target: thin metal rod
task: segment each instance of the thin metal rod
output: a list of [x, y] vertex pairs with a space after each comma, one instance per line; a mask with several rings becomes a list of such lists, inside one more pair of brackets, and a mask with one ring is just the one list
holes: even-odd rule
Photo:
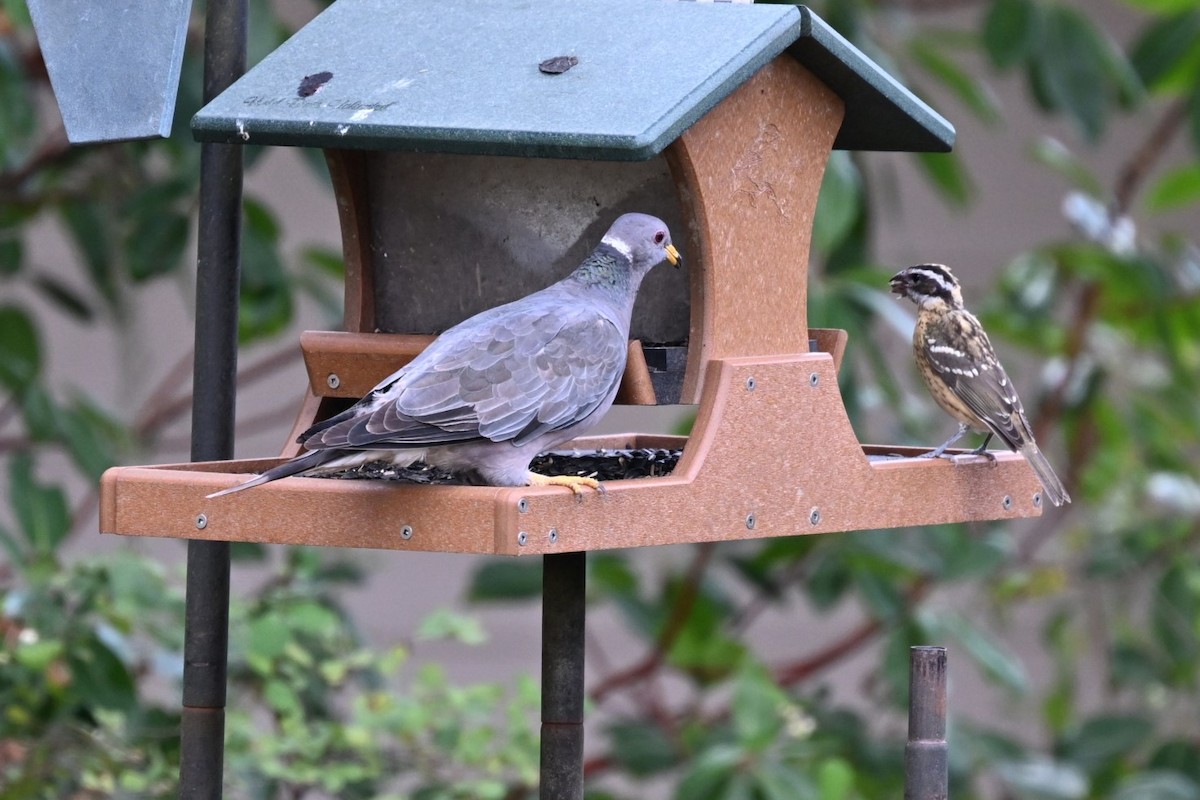
[[[206, 144], [201, 146], [195, 349], [191, 455], [193, 460], [225, 459], [233, 456], [241, 234], [242, 154], [241, 146]], [[230, 555], [228, 542], [188, 542], [181, 747], [180, 796], [186, 800], [217, 800], [222, 796], [224, 713], [226, 692]], [[207, 103], [246, 71], [247, 0], [207, 0], [203, 98]]]
[[948, 744], [946, 738], [947, 698], [947, 655], [945, 647], [912, 647], [910, 651], [910, 680], [908, 738], [905, 753], [905, 800], [946, 800], [948, 796]]
[[583, 774], [584, 642], [586, 579], [586, 552], [544, 555], [542, 626], [542, 703], [540, 800], [583, 800]]

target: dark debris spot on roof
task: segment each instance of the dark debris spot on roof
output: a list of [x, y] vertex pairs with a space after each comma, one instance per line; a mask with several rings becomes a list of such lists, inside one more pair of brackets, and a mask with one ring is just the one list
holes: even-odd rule
[[575, 56], [559, 56], [547, 59], [539, 63], [538, 68], [542, 73], [554, 75], [564, 73], [579, 63], [579, 59]]
[[316, 93], [333, 77], [333, 73], [328, 71], [324, 71], [305, 76], [301, 81], [297, 90], [297, 95], [303, 98], [312, 96]]

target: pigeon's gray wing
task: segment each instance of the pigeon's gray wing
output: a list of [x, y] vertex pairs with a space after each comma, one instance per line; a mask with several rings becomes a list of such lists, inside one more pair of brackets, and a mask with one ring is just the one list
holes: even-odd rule
[[565, 431], [591, 416], [613, 393], [624, 369], [628, 335], [610, 320], [592, 310], [563, 308], [561, 304], [517, 305], [499, 308], [445, 333], [420, 356], [348, 411], [310, 430], [301, 440], [308, 449], [345, 448], [360, 449], [425, 447], [484, 440], [521, 444], [550, 431]]
[[[939, 321], [938, 335], [922, 344], [925, 356], [931, 367], [952, 390], [969, 411], [1012, 449], [1019, 450], [1024, 443], [1032, 440], [1032, 434], [1019, 397], [987, 338], [968, 334], [982, 329], [974, 318], [961, 322], [952, 314]], [[964, 310], [957, 315], [969, 315]]]

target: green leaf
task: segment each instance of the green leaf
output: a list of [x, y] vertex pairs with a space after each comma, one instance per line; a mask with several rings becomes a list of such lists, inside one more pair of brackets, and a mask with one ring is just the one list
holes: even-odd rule
[[1197, 81], [1187, 97], [1187, 106], [1189, 127], [1194, 151], [1200, 155], [1200, 81]]
[[1027, 59], [1035, 50], [1040, 32], [1040, 7], [1031, 0], [996, 0], [991, 6], [985, 18], [983, 30], [983, 44], [993, 65], [1000, 69], [1009, 68]]
[[440, 609], [435, 611], [421, 621], [416, 634], [417, 640], [454, 640], [470, 645], [481, 644], [487, 640], [487, 635], [478, 619], [446, 609]]
[[232, 561], [239, 563], [261, 563], [266, 561], [268, 554], [266, 546], [259, 543], [251, 542], [232, 542], [230, 549], [230, 557]]
[[32, 456], [26, 452], [19, 452], [12, 455], [9, 466], [10, 503], [24, 535], [34, 552], [40, 555], [50, 555], [54, 553], [58, 545], [70, 533], [70, 516], [65, 493], [60, 486], [39, 484], [34, 475]]
[[28, 10], [28, 3], [24, 0], [3, 0], [2, 5], [10, 23], [22, 30], [30, 30], [32, 26], [32, 22]]
[[820, 800], [850, 800], [854, 790], [855, 776], [853, 767], [847, 762], [840, 758], [832, 758], [822, 761], [818, 770], [818, 787]]
[[1200, 58], [1200, 9], [1191, 8], [1183, 12], [1155, 20], [1141, 35], [1132, 47], [1130, 59], [1132, 66], [1146, 86], [1151, 89], [1160, 89], [1181, 79], [1190, 79]]
[[5, 167], [16, 167], [25, 162], [33, 145], [33, 138], [37, 128], [37, 118], [35, 102], [31, 89], [33, 83], [27, 79], [18, 55], [20, 48], [7, 44], [13, 40], [10, 34], [5, 36], [7, 46], [0, 48], [0, 143], [4, 144], [0, 152]]
[[87, 637], [83, 642], [75, 643], [66, 651], [75, 689], [91, 706], [126, 711], [132, 709], [136, 703], [136, 690], [131, 672], [115, 653], [97, 637], [93, 635]]
[[1112, 796], [1112, 800], [1200, 800], [1200, 785], [1181, 774], [1174, 772], [1160, 770], [1139, 773], [1123, 781]]
[[828, 160], [823, 178], [813, 225], [813, 244], [822, 253], [831, 253], [853, 229], [856, 219], [862, 214], [863, 192], [861, 176], [850, 155], [843, 151], [834, 151]]
[[291, 633], [278, 612], [271, 612], [251, 621], [248, 626], [247, 654], [271, 661], [282, 654], [291, 640]]
[[0, 383], [19, 395], [39, 374], [41, 363], [41, 350], [37, 333], [32, 321], [23, 309], [15, 305], [2, 305], [0, 309]]
[[20, 398], [24, 423], [31, 439], [36, 442], [52, 441], [61, 436], [62, 424], [62, 411], [56, 402], [39, 382], [28, 386]]
[[788, 763], [766, 762], [754, 770], [753, 778], [757, 791], [755, 796], [768, 800], [797, 800], [814, 797], [814, 790], [806, 776]]
[[825, 548], [813, 561], [812, 570], [802, 586], [812, 604], [819, 610], [828, 610], [840, 602], [851, 585], [852, 577], [843, 558], [831, 548]]
[[23, 244], [20, 238], [10, 235], [2, 235], [0, 239], [0, 276], [11, 276], [17, 274], [21, 269], [24, 255]]
[[1127, 3], [1153, 13], [1164, 14], [1168, 14], [1180, 12], [1186, 10], [1195, 6], [1195, 0], [1126, 0]]
[[15, 660], [20, 664], [32, 670], [41, 671], [47, 668], [50, 663], [61, 656], [64, 650], [64, 642], [57, 640], [45, 640], [26, 644], [18, 644], [14, 654]]
[[271, 708], [283, 714], [298, 714], [301, 710], [301, 703], [295, 690], [282, 680], [271, 680], [266, 683], [263, 693], [263, 699]]
[[998, 98], [986, 83], [972, 75], [946, 56], [943, 50], [927, 39], [915, 39], [911, 45], [911, 51], [917, 63], [929, 74], [935, 78], [955, 95], [961, 103], [985, 123], [994, 123], [999, 121], [1001, 117]]
[[1147, 766], [1153, 770], [1166, 770], [1173, 771], [1186, 776], [1194, 783], [1200, 784], [1200, 747], [1195, 742], [1179, 739], [1166, 741], [1153, 755], [1149, 760]]
[[638, 578], [631, 568], [627, 557], [619, 553], [599, 552], [588, 556], [588, 588], [590, 593], [598, 597], [635, 595], [638, 588]]
[[94, 317], [94, 311], [87, 302], [73, 289], [53, 276], [42, 274], [33, 277], [33, 284], [46, 299], [70, 316], [80, 322], [91, 322]]
[[[715, 590], [713, 584], [706, 583], [701, 585], [688, 614], [667, 654], [667, 660], [673, 666], [690, 674], [694, 679], [703, 683], [721, 679], [735, 669], [744, 656], [746, 648], [743, 642], [729, 635], [725, 629], [731, 610], [727, 603]], [[682, 581], [674, 581], [667, 589], [667, 603], [672, 604], [683, 589]], [[661, 635], [661, 627], [667, 620], [661, 617], [656, 635]]]
[[709, 748], [693, 760], [690, 770], [679, 783], [674, 796], [676, 800], [729, 800], [731, 794], [726, 790], [732, 780], [738, 773], [738, 768], [745, 754], [740, 748], [724, 745]]
[[125, 243], [130, 275], [133, 281], [138, 283], [173, 272], [182, 265], [184, 253], [190, 234], [190, 219], [184, 214], [165, 212], [160, 208], [136, 220]]
[[914, 155], [918, 165], [931, 184], [951, 207], [958, 208], [965, 207], [971, 199], [974, 189], [958, 155], [951, 153], [919, 153]]
[[760, 751], [776, 739], [783, 727], [782, 709], [789, 704], [787, 696], [775, 683], [766, 669], [758, 663], [748, 662], [739, 672], [735, 680], [732, 708], [734, 730], [740, 744], [749, 751]]
[[542, 562], [537, 559], [498, 559], [484, 562], [473, 574], [467, 596], [470, 602], [488, 602], [522, 600], [532, 599], [540, 596], [542, 587]]
[[76, 401], [69, 409], [60, 412], [59, 421], [63, 440], [77, 467], [86, 475], [97, 481], [103, 472], [116, 463], [115, 446], [124, 429], [118, 423], [83, 401]]
[[935, 635], [939, 631], [955, 638], [989, 678], [1016, 692], [1024, 692], [1028, 685], [1027, 675], [1019, 659], [993, 637], [977, 627], [965, 617], [957, 614], [946, 613], [924, 617], [926, 626]]
[[1094, 197], [1102, 196], [1105, 190], [1101, 182], [1092, 171], [1059, 140], [1048, 136], [1043, 136], [1035, 141], [1030, 152], [1035, 161], [1052, 169], [1076, 186]]
[[1086, 777], [1074, 765], [1040, 759], [1017, 762], [1003, 762], [997, 765], [996, 772], [1000, 779], [1023, 800], [1080, 800], [1087, 795], [1088, 783]]
[[330, 637], [344, 627], [341, 618], [331, 610], [315, 602], [303, 602], [286, 609], [286, 618], [288, 626], [295, 631], [317, 637]]
[[88, 269], [89, 276], [96, 291], [112, 306], [116, 305], [117, 291], [110, 250], [109, 236], [107, 223], [98, 211], [98, 205], [80, 200], [71, 200], [62, 204], [58, 209], [65, 224]]
[[23, 548], [12, 533], [0, 524], [0, 545], [7, 554], [11, 565], [15, 567], [19, 567], [25, 563], [27, 559], [27, 555]]
[[301, 253], [301, 258], [304, 263], [314, 268], [318, 271], [330, 277], [340, 280], [344, 279], [344, 262], [341, 252], [325, 247], [313, 245], [305, 248]]
[[1105, 768], [1113, 761], [1122, 757], [1145, 743], [1154, 730], [1154, 724], [1144, 717], [1126, 714], [1101, 714], [1087, 720], [1065, 748], [1065, 754], [1070, 760], [1089, 772]]
[[293, 308], [291, 287], [279, 251], [280, 228], [277, 222], [267, 207], [247, 197], [244, 203], [244, 219], [242, 253], [242, 275], [239, 314], [239, 341], [246, 343], [279, 332], [291, 318]]
[[1131, 90], [1120, 66], [1125, 60], [1108, 39], [1096, 30], [1090, 20], [1079, 11], [1063, 5], [1051, 5], [1046, 8], [1044, 31], [1041, 44], [1031, 64], [1031, 76], [1038, 101], [1049, 110], [1061, 110], [1071, 117], [1088, 140], [1095, 143], [1105, 126], [1114, 96], [1123, 96]]
[[1178, 208], [1200, 200], [1200, 163], [1194, 163], [1171, 170], [1160, 178], [1149, 191], [1146, 200], [1146, 205], [1149, 210], [1159, 212]]
[[1195, 663], [1200, 657], [1200, 637], [1197, 632], [1195, 622], [1200, 614], [1200, 595], [1194, 587], [1195, 583], [1188, 568], [1176, 564], [1169, 568], [1160, 579], [1151, 609], [1151, 628], [1157, 640], [1156, 644], [1175, 667], [1180, 677], [1189, 676], [1191, 681], [1195, 681]]
[[635, 777], [644, 778], [672, 768], [680, 762], [680, 753], [673, 742], [659, 726], [642, 721], [631, 721], [614, 724], [607, 729], [612, 745], [612, 756], [623, 769]]

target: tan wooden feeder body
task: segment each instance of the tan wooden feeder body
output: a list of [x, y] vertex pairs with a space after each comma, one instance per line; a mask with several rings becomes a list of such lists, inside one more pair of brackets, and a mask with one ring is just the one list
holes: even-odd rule
[[[416, 486], [384, 481], [290, 478], [210, 501], [204, 497], [277, 463], [279, 459], [115, 468], [103, 475], [101, 532], [129, 535], [391, 549], [520, 555], [1036, 516], [1041, 513], [1038, 481], [1019, 454], [999, 453], [995, 462], [868, 458], [872, 455], [921, 452], [899, 447], [863, 447], [855, 437], [838, 390], [837, 371], [847, 342], [845, 332], [807, 328], [807, 272], [811, 228], [825, 164], [842, 128], [847, 108], [837, 94], [790, 53], [773, 57], [673, 140], [664, 151], [684, 228], [675, 232], [685, 256], [690, 280], [690, 317], [683, 401], [699, 403], [690, 437], [643, 436], [587, 437], [560, 448], [683, 447], [683, 456], [671, 476], [607, 482], [606, 493], [577, 497], [561, 487]], [[378, 248], [372, 220], [371, 183], [379, 173], [379, 152], [327, 148], [344, 235], [346, 332], [309, 332], [300, 340], [310, 379], [296, 432], [325, 417], [338, 398], [357, 398], [419, 351], [429, 337], [375, 333]], [[618, 403], [655, 403], [653, 387], [639, 345], [634, 342]]]

